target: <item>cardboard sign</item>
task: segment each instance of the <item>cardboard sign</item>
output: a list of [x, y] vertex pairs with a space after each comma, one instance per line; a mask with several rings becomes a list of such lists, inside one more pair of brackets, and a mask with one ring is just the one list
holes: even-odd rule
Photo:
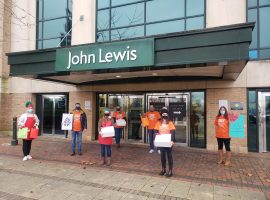
[[73, 116], [73, 114], [71, 114], [63, 113], [62, 118], [62, 123], [61, 130], [72, 130]]
[[160, 135], [156, 135], [155, 139], [154, 144], [156, 147], [171, 147], [172, 145], [171, 138], [171, 134], [158, 134]]
[[109, 127], [105, 127], [101, 128], [101, 136], [104, 137], [114, 137], [115, 135], [115, 130], [113, 126], [107, 126]]

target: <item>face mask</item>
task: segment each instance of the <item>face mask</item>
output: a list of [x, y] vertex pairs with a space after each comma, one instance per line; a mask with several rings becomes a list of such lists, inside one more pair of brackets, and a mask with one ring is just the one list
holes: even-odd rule
[[120, 108], [115, 109], [118, 111], [120, 111]]
[[29, 110], [28, 108], [28, 113], [32, 113], [33, 111], [33, 109], [31, 107]]
[[220, 111], [220, 114], [223, 115], [225, 114], [225, 111], [221, 110], [223, 111]]
[[168, 116], [162, 116], [163, 119], [168, 119]]
[[80, 106], [78, 106], [74, 107], [78, 110], [80, 109]]
[[105, 116], [109, 116], [109, 114], [105, 114]]

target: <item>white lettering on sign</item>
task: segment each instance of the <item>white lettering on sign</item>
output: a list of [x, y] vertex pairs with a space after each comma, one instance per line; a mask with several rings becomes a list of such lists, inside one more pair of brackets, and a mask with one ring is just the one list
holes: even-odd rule
[[137, 59], [137, 50], [133, 49], [134, 50], [130, 50], [130, 46], [127, 46], [125, 51], [111, 52], [103, 52], [102, 48], [98, 50], [98, 55], [96, 55], [92, 53], [85, 53], [82, 51], [80, 51], [79, 55], [73, 55], [72, 52], [69, 51], [68, 56], [68, 64], [67, 69], [70, 69], [72, 65], [85, 64], [92, 64], [96, 63], [97, 59], [95, 58], [98, 58], [98, 62], [101, 63], [110, 63], [114, 61], [115, 62], [134, 61]]

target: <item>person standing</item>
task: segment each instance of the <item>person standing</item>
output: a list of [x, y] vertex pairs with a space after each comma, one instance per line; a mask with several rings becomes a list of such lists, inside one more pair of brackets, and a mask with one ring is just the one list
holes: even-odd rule
[[73, 156], [75, 155], [76, 143], [76, 139], [77, 141], [78, 155], [82, 155], [82, 132], [85, 130], [87, 130], [87, 118], [85, 113], [81, 108], [80, 103], [76, 103], [75, 105], [75, 109], [72, 111], [73, 117], [72, 136], [72, 143], [71, 141], [72, 151], [71, 156]]
[[[227, 107], [222, 106], [219, 110], [215, 120], [214, 124], [216, 128], [216, 135], [218, 146], [218, 153], [219, 159], [217, 163], [220, 164], [225, 164], [225, 166], [229, 166], [230, 164], [231, 156], [230, 141], [231, 139], [229, 135], [229, 119], [228, 112], [226, 108]], [[226, 158], [224, 163], [223, 152], [223, 144], [225, 145], [226, 153]]]
[[[146, 114], [147, 119], [148, 117], [149, 125], [147, 127], [147, 131], [149, 138], [150, 149], [149, 153], [153, 153], [154, 151], [154, 145], [155, 133], [154, 129], [156, 124], [161, 118], [160, 114], [157, 110], [156, 112], [155, 109], [154, 104], [150, 104], [149, 106], [149, 110]], [[159, 153], [160, 153], [159, 149], [158, 152]]]
[[120, 143], [122, 136], [123, 128], [125, 127], [121, 126], [118, 126], [117, 124], [117, 120], [126, 120], [126, 118], [124, 112], [121, 111], [121, 107], [117, 105], [116, 110], [113, 114], [113, 119], [115, 123], [115, 141], [117, 145], [118, 149], [120, 147]]
[[33, 128], [38, 128], [39, 124], [39, 120], [36, 114], [34, 114], [33, 110], [33, 106], [31, 101], [27, 101], [25, 105], [27, 109], [27, 112], [21, 115], [18, 121], [18, 124], [19, 128], [28, 128], [28, 134], [26, 139], [23, 139], [23, 147], [22, 147], [24, 158], [23, 156], [23, 161], [26, 161], [32, 159], [32, 158], [30, 154], [32, 142], [32, 140], [30, 137], [31, 132]]
[[[110, 115], [110, 113], [108, 109], [106, 107], [104, 110], [104, 116], [103, 116], [99, 119], [98, 126], [99, 135], [98, 138], [101, 148], [101, 165], [103, 165], [107, 164], [108, 167], [111, 163], [111, 156], [112, 152], [111, 147], [113, 141], [112, 137], [102, 137], [101, 133], [101, 129], [104, 127], [113, 126], [113, 121]], [[107, 156], [107, 163], [106, 160], [106, 154]]]
[[[168, 110], [166, 109], [162, 109], [161, 113], [162, 119], [156, 123], [155, 128], [154, 128], [156, 133], [159, 134], [171, 134], [171, 138], [172, 146], [175, 140], [175, 131], [176, 129], [173, 123], [169, 118]], [[167, 175], [165, 176], [170, 177], [174, 174], [172, 173], [173, 167], [173, 162], [172, 151], [172, 147], [159, 147], [159, 148], [161, 152], [161, 157], [162, 171], [158, 174], [161, 175]], [[167, 174], [166, 172], [166, 156], [168, 159], [169, 170]]]

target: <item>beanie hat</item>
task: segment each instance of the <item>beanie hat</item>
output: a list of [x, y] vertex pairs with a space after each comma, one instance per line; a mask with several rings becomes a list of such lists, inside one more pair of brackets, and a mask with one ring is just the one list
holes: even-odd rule
[[27, 108], [30, 107], [34, 107], [33, 106], [31, 101], [27, 101], [25, 104], [26, 109]]

